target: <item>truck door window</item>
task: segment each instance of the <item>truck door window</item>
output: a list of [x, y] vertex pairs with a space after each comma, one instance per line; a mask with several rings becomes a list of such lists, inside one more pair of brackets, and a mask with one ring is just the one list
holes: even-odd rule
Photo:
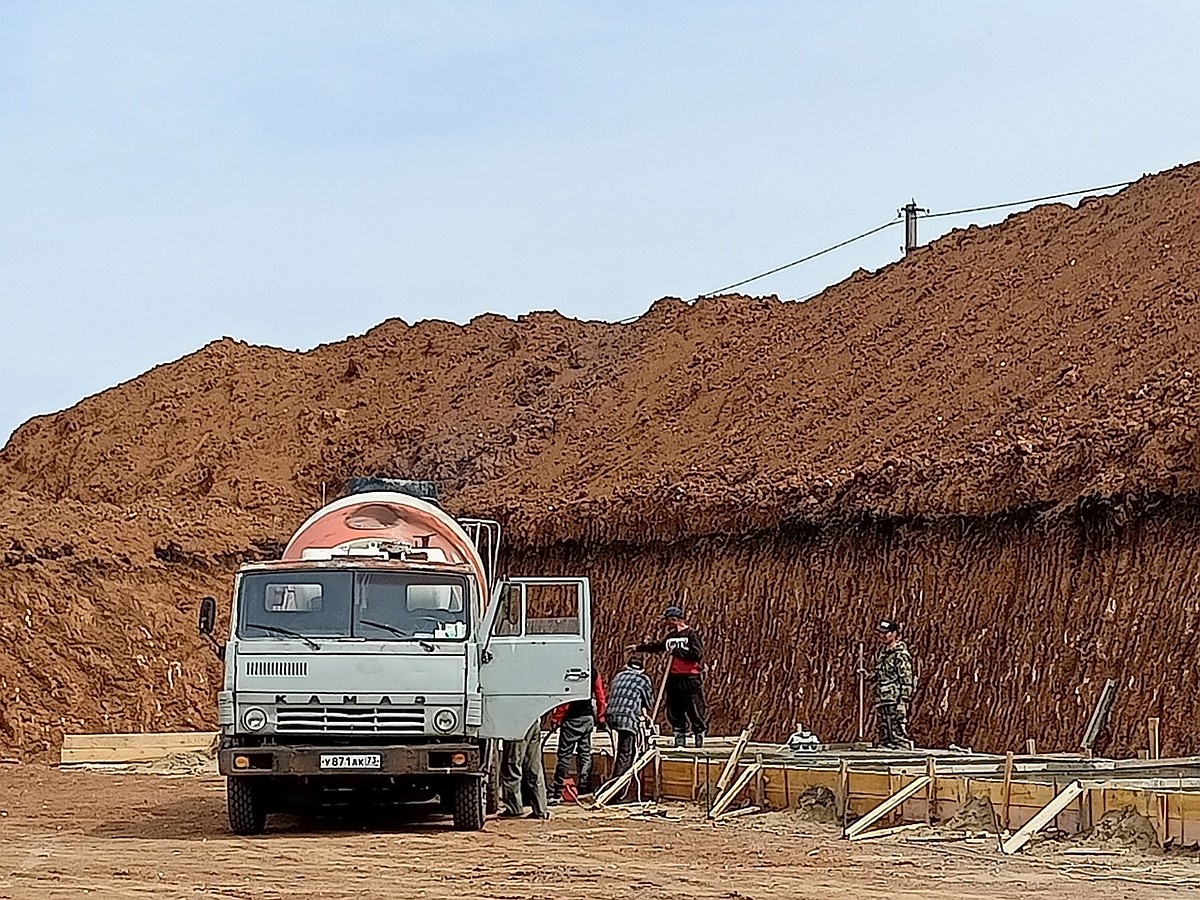
[[500, 604], [493, 628], [493, 635], [503, 637], [520, 637], [522, 632], [522, 585], [509, 583], [505, 583], [496, 602]]
[[580, 614], [580, 600], [578, 588], [575, 584], [543, 584], [531, 583], [525, 585], [526, 635], [571, 635], [578, 636], [582, 634], [582, 624]]

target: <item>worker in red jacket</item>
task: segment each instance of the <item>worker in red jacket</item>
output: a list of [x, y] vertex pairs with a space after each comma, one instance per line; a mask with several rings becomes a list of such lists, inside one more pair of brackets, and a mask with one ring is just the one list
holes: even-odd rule
[[605, 715], [607, 704], [607, 697], [603, 681], [597, 670], [593, 674], [591, 696], [570, 702], [557, 707], [551, 714], [551, 725], [557, 727], [559, 736], [557, 758], [553, 781], [549, 791], [549, 801], [552, 805], [560, 802], [573, 757], [577, 764], [577, 787], [580, 794], [591, 793], [592, 755], [592, 736], [596, 725], [606, 729]]
[[667, 627], [667, 634], [662, 640], [644, 643], [631, 648], [639, 652], [668, 652], [671, 657], [665, 685], [667, 717], [672, 727], [675, 746], [684, 746], [690, 726], [696, 748], [702, 747], [707, 727], [701, 674], [702, 668], [702, 648], [699, 634], [688, 624], [680, 607], [672, 606], [665, 610], [664, 617]]

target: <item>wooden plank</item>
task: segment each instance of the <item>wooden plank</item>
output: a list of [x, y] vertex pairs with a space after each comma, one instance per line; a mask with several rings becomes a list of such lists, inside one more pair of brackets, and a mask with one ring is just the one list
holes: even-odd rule
[[1004, 831], [1010, 831], [1010, 815], [1012, 780], [1014, 763], [1014, 754], [1010, 750], [1006, 755], [1004, 771], [1002, 811], [1001, 825]]
[[1108, 721], [1117, 691], [1118, 682], [1110, 677], [1105, 683], [1085, 729], [1081, 744], [1081, 748], [1086, 752], [1091, 753], [1096, 740]]
[[206, 748], [183, 749], [173, 748], [162, 750], [144, 748], [140, 750], [116, 749], [90, 749], [78, 751], [68, 750], [60, 753], [60, 764], [65, 766], [92, 763], [141, 763], [158, 761], [177, 754], [206, 752]]
[[714, 819], [718, 818], [750, 781], [760, 770], [760, 766], [756, 764], [748, 766], [727, 790], [724, 794], [720, 796], [709, 812], [709, 818]]
[[754, 814], [762, 811], [761, 806], [751, 806], [734, 810], [726, 811], [716, 817], [715, 821], [725, 821], [730, 819]]
[[911, 823], [855, 834], [847, 839], [851, 841], [861, 841], [872, 840], [885, 837], [892, 836], [915, 830], [928, 828], [929, 826], [925, 823]]
[[1062, 790], [1026, 824], [1001, 845], [1002, 852], [1006, 855], [1011, 855], [1023, 848], [1034, 835], [1048, 824], [1085, 789], [1080, 781], [1073, 781]]
[[849, 839], [860, 833], [898, 808], [907, 800], [925, 788], [930, 780], [926, 774], [917, 778], [885, 800], [853, 824], [844, 830], [844, 837]]
[[651, 747], [640, 756], [623, 775], [601, 789], [594, 797], [595, 806], [602, 806], [614, 797], [630, 783], [652, 761], [658, 757], [658, 747]]
[[155, 735], [101, 735], [65, 736], [60, 755], [60, 764], [99, 763], [131, 763], [150, 762], [185, 752], [208, 752], [217, 738], [217, 733], [194, 732], [190, 733]]
[[935, 759], [931, 756], [928, 760], [928, 766], [927, 775], [929, 782], [926, 791], [926, 819], [929, 825], [935, 824], [937, 820], [937, 803], [936, 798], [938, 781], [937, 780], [937, 768]]
[[217, 736], [218, 732], [170, 732], [168, 733], [123, 733], [101, 734], [67, 734], [63, 736], [63, 747], [71, 749], [117, 749], [125, 747], [177, 747], [190, 748], [198, 746], [207, 747]]
[[752, 717], [748, 725], [742, 731], [731, 752], [717, 781], [716, 788], [718, 793], [724, 791], [737, 767], [756, 726], [756, 717]]

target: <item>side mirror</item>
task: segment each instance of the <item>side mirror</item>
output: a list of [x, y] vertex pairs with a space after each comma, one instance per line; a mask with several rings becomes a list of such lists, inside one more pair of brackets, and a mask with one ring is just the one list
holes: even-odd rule
[[206, 595], [201, 602], [198, 620], [198, 628], [199, 632], [213, 648], [216, 655], [221, 660], [225, 660], [225, 646], [215, 639], [214, 634], [217, 610], [215, 598]]
[[200, 634], [204, 636], [209, 636], [213, 635], [215, 629], [216, 613], [216, 601], [212, 596], [207, 596], [202, 599], [199, 612], [198, 629]]

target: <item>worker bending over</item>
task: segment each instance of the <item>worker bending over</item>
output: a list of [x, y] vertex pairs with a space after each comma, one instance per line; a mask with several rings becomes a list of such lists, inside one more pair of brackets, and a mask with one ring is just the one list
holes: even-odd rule
[[668, 652], [672, 656], [666, 682], [667, 717], [672, 727], [675, 746], [685, 746], [689, 727], [696, 747], [701, 747], [707, 729], [701, 675], [702, 648], [699, 634], [686, 622], [682, 608], [671, 606], [663, 613], [667, 624], [667, 635], [660, 641], [641, 644], [634, 648], [639, 652]]
[[626, 772], [633, 764], [638, 747], [638, 739], [644, 717], [648, 716], [653, 707], [654, 699], [653, 689], [649, 676], [644, 672], [645, 662], [642, 656], [635, 655], [630, 658], [626, 667], [613, 678], [609, 691], [606, 717], [609, 728], [616, 738], [616, 751], [612, 777], [617, 778]]

